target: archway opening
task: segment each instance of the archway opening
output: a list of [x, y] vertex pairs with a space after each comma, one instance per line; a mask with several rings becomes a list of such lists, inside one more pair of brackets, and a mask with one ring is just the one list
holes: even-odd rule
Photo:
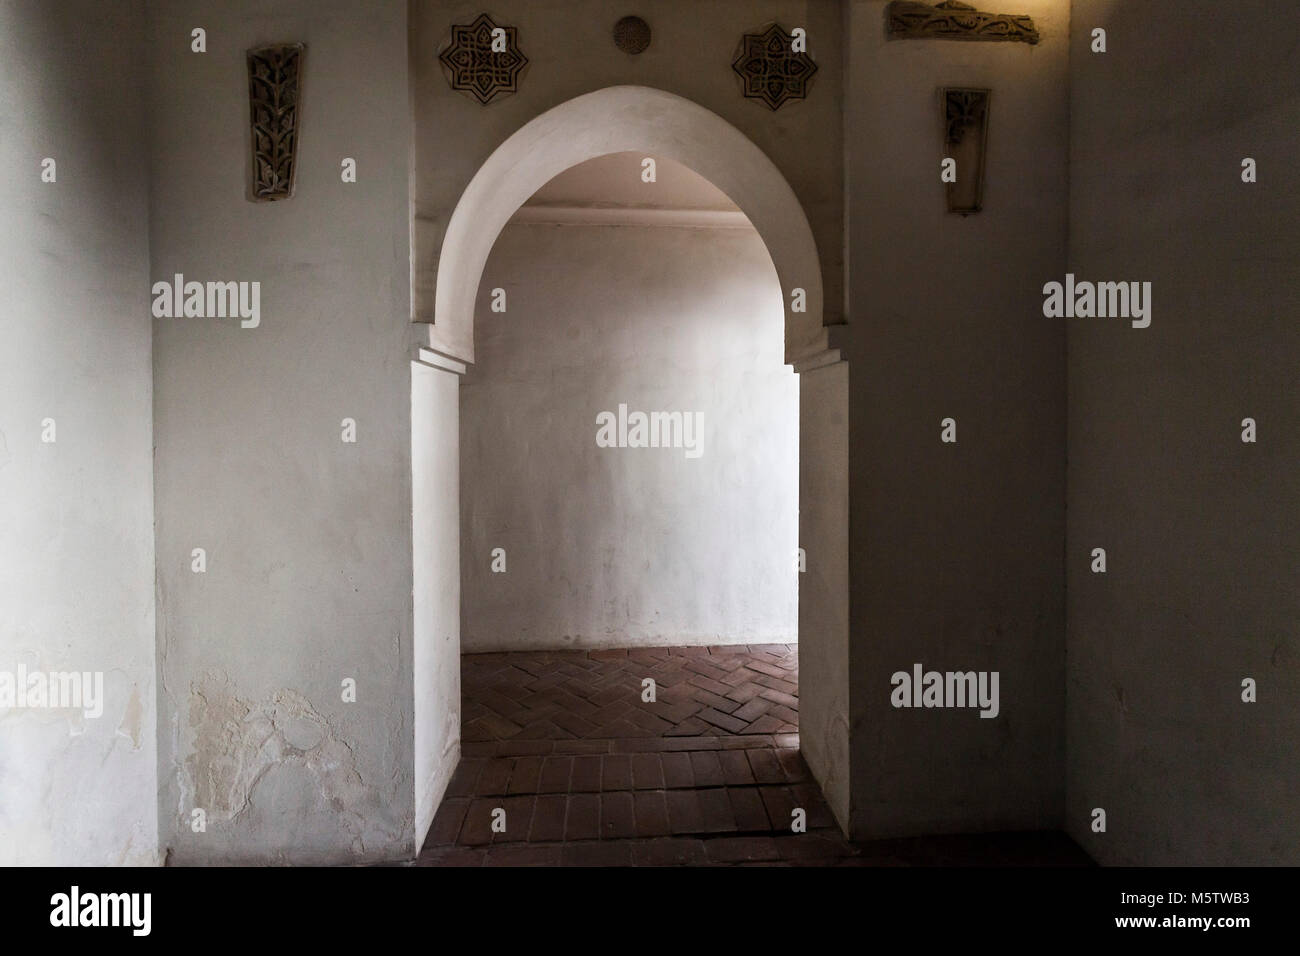
[[473, 361], [473, 325], [476, 296], [486, 260], [503, 226], [535, 192], [562, 172], [592, 158], [622, 152], [664, 157], [688, 167], [731, 198], [763, 238], [786, 296], [785, 356], [788, 364], [825, 362], [829, 339], [822, 323], [822, 282], [820, 260], [807, 218], [791, 187], [767, 155], [736, 128], [703, 106], [665, 91], [635, 86], [616, 86], [586, 94], [552, 108], [527, 123], [497, 148], [469, 183], [448, 222], [438, 262], [431, 347], [462, 361]]
[[[759, 818], [785, 832], [847, 820], [847, 688], [847, 593], [846, 371], [821, 328], [821, 273], [809, 226], [789, 186], [762, 152], [717, 115], [663, 91], [620, 86], [578, 98], [537, 117], [499, 147], [474, 177], [450, 220], [438, 268], [437, 313], [426, 358], [447, 369], [478, 360], [460, 395], [462, 645], [477, 661], [465, 674], [460, 770], [449, 784], [429, 840], [502, 842], [482, 813], [493, 799], [515, 801], [515, 839], [534, 837], [532, 820], [555, 842], [598, 819], [596, 836], [611, 837], [664, 810], [665, 837], [755, 831]], [[646, 159], [711, 196], [693, 208], [592, 196], [590, 185], [612, 177], [640, 189]], [[793, 746], [800, 714], [793, 640], [809, 627], [819, 678], [808, 759], [835, 812], [827, 810]], [[777, 396], [785, 376], [785, 445], [754, 424], [772, 416], [753, 385], [766, 375]], [[745, 473], [767, 478], [765, 503], [728, 501], [728, 480]], [[531, 642], [539, 654], [513, 684], [497, 671]], [[417, 780], [421, 744], [420, 604], [417, 593]], [[706, 479], [699, 461], [717, 441], [724, 464]], [[782, 360], [816, 379], [805, 397]], [[521, 449], [545, 467], [529, 476], [513, 455]], [[673, 399], [692, 385], [715, 406]], [[581, 662], [543, 656], [566, 647], [583, 649]], [[762, 346], [743, 342], [765, 323], [769, 334]], [[688, 774], [693, 787], [668, 786], [671, 773]], [[747, 526], [728, 536], [728, 509]], [[773, 748], [762, 753], [745, 745], [765, 735]], [[579, 202], [563, 192], [578, 183], [589, 190]], [[659, 651], [668, 643], [694, 649], [677, 656]], [[664, 596], [688, 597], [665, 613]], [[643, 397], [620, 402], [620, 387]], [[713, 329], [695, 312], [721, 319]], [[553, 816], [563, 798], [558, 838]], [[570, 789], [552, 793], [561, 775]]]

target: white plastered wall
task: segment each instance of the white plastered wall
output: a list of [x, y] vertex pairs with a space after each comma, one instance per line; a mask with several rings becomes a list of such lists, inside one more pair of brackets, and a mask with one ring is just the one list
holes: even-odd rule
[[[689, 644], [794, 642], [797, 638], [798, 378], [782, 361], [783, 320], [780, 289], [765, 247], [752, 227], [545, 224], [536, 220], [502, 230], [484, 273], [476, 321], [477, 363], [464, 379], [462, 413], [465, 650], [470, 651]], [[673, 411], [701, 424], [692, 448], [598, 448], [597, 415]], [[491, 310], [493, 288], [507, 295], [505, 313]], [[506, 552], [506, 571], [492, 571], [492, 551]]]

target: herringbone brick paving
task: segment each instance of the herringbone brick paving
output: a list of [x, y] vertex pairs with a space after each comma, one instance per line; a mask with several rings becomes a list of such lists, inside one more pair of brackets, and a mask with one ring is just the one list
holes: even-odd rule
[[[798, 753], [798, 669], [796, 644], [465, 654], [462, 665], [462, 758], [428, 836], [419, 862], [444, 865], [585, 863], [663, 865], [815, 861], [834, 862], [852, 855]], [[804, 809], [807, 833], [792, 832], [794, 808]], [[504, 811], [505, 832], [493, 832], [493, 811]], [[655, 680], [655, 700], [644, 700], [644, 679]]]
[[[463, 702], [462, 741], [616, 739], [711, 735], [765, 735], [798, 733], [798, 678], [797, 645], [772, 644], [747, 646], [647, 648], [594, 651], [518, 652], [464, 655], [462, 671]], [[644, 679], [654, 679], [657, 698], [652, 702], [641, 699]]]
[[[1087, 858], [1059, 835], [1029, 834], [851, 844], [843, 838], [799, 751], [797, 645], [765, 645], [475, 654], [462, 657], [463, 754], [416, 863], [441, 866], [903, 865], [1078, 863]], [[642, 679], [656, 680], [657, 700], [642, 701]], [[795, 809], [803, 810], [805, 831], [794, 831]]]

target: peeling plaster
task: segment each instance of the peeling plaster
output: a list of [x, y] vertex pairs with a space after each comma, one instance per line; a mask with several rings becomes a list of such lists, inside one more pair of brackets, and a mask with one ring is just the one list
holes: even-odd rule
[[378, 842], [393, 844], [401, 837], [396, 831], [376, 831], [376, 808], [380, 802], [379, 791], [362, 780], [353, 748], [339, 737], [327, 718], [317, 711], [303, 694], [288, 688], [279, 689], [259, 704], [239, 697], [228, 676], [213, 671], [192, 684], [189, 697], [189, 725], [193, 735], [182, 781], [182, 810], [187, 821], [190, 808], [204, 808], [209, 826], [233, 823], [257, 808], [293, 826], [314, 805], [333, 814], [338, 827], [349, 836], [352, 853], [363, 855]]

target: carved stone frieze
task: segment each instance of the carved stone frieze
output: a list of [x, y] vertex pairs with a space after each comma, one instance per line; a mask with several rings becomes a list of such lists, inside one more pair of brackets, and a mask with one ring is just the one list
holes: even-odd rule
[[887, 27], [890, 38], [932, 38], [989, 41], [1014, 41], [1037, 44], [1040, 37], [1032, 19], [1027, 15], [986, 13], [958, 0], [948, 0], [934, 5], [914, 0], [893, 0], [886, 9]]

